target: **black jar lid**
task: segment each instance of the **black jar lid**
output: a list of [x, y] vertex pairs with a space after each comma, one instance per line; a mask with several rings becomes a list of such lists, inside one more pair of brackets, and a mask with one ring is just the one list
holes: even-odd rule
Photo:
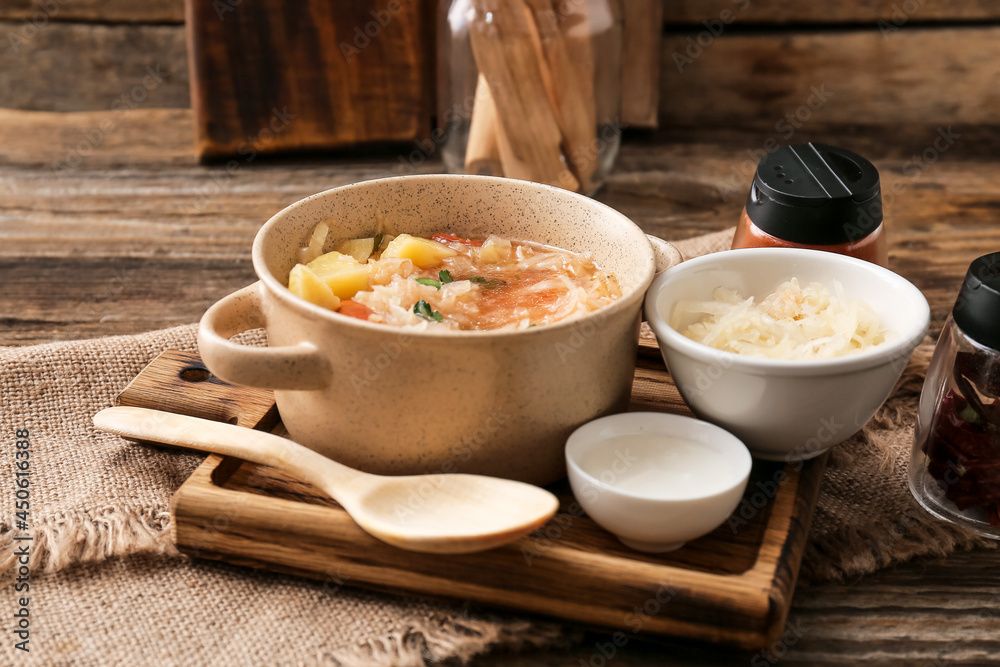
[[971, 263], [952, 312], [954, 321], [965, 334], [980, 344], [996, 350], [1000, 350], [1000, 252], [995, 252], [978, 258]]
[[760, 160], [746, 204], [746, 211], [751, 221], [764, 232], [789, 242], [813, 245], [835, 245], [858, 241], [876, 230], [883, 220], [878, 171], [869, 161], [848, 150], [818, 143], [807, 143], [780, 147]]

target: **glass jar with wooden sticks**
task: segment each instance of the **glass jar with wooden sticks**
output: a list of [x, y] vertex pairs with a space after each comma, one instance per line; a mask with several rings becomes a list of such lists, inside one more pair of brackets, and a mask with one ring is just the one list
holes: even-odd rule
[[436, 137], [442, 145], [443, 159], [449, 173], [485, 174], [540, 182], [592, 195], [601, 185], [615, 160], [620, 140], [622, 14], [619, 0], [443, 0], [439, 17], [438, 46], [438, 126]]

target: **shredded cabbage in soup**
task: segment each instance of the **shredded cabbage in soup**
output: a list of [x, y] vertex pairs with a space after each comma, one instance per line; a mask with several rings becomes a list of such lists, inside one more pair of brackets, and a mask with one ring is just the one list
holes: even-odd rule
[[328, 231], [325, 224], [319, 224], [289, 277], [288, 289], [311, 302], [344, 315], [400, 327], [475, 330], [520, 329], [549, 324], [591, 312], [619, 298], [623, 294], [615, 277], [597, 266], [590, 257], [547, 246], [512, 240], [493, 235], [481, 240], [466, 239], [450, 234], [435, 234], [429, 239], [403, 234], [394, 237], [386, 235], [343, 241], [335, 245], [333, 252], [321, 253]]
[[[745, 298], [735, 291], [721, 287], [715, 289], [711, 301], [683, 301], [676, 304], [670, 325], [688, 338], [721, 350], [745, 355], [778, 359], [809, 359], [830, 358], [856, 353], [892, 339], [895, 334], [883, 328], [875, 311], [861, 299], [848, 299], [841, 284], [833, 280], [833, 294], [822, 283], [812, 282], [803, 288], [794, 277], [779, 285], [774, 292], [757, 304], [753, 297]], [[700, 319], [682, 330], [683, 323], [690, 320], [690, 315], [701, 315]]]

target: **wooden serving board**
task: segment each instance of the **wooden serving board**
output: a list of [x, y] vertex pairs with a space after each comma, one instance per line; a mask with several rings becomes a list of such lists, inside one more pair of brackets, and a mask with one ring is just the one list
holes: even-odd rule
[[[194, 556], [322, 579], [338, 586], [343, 584], [456, 599], [546, 615], [596, 626], [621, 629], [627, 637], [642, 633], [662, 634], [726, 643], [754, 651], [770, 645], [781, 633], [790, 603], [825, 464], [825, 456], [806, 463], [785, 465], [756, 461], [744, 501], [727, 524], [674, 552], [660, 555], [642, 554], [628, 549], [580, 512], [565, 481], [552, 487], [561, 500], [561, 510], [544, 528], [514, 544], [479, 554], [448, 556], [411, 553], [385, 544], [364, 533], [337, 504], [311, 487], [263, 466], [211, 455], [176, 492], [171, 505], [173, 539], [182, 552]], [[118, 404], [150, 407], [283, 433], [270, 391], [230, 385], [212, 376], [193, 353], [164, 351], [118, 396]], [[631, 409], [688, 413], [654, 346], [647, 341], [639, 349]]]

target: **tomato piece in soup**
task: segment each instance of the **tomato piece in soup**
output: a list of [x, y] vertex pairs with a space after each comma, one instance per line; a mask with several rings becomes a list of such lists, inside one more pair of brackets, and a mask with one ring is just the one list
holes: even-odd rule
[[352, 300], [343, 300], [337, 312], [344, 315], [364, 320], [368, 320], [375, 312], [365, 305]]

